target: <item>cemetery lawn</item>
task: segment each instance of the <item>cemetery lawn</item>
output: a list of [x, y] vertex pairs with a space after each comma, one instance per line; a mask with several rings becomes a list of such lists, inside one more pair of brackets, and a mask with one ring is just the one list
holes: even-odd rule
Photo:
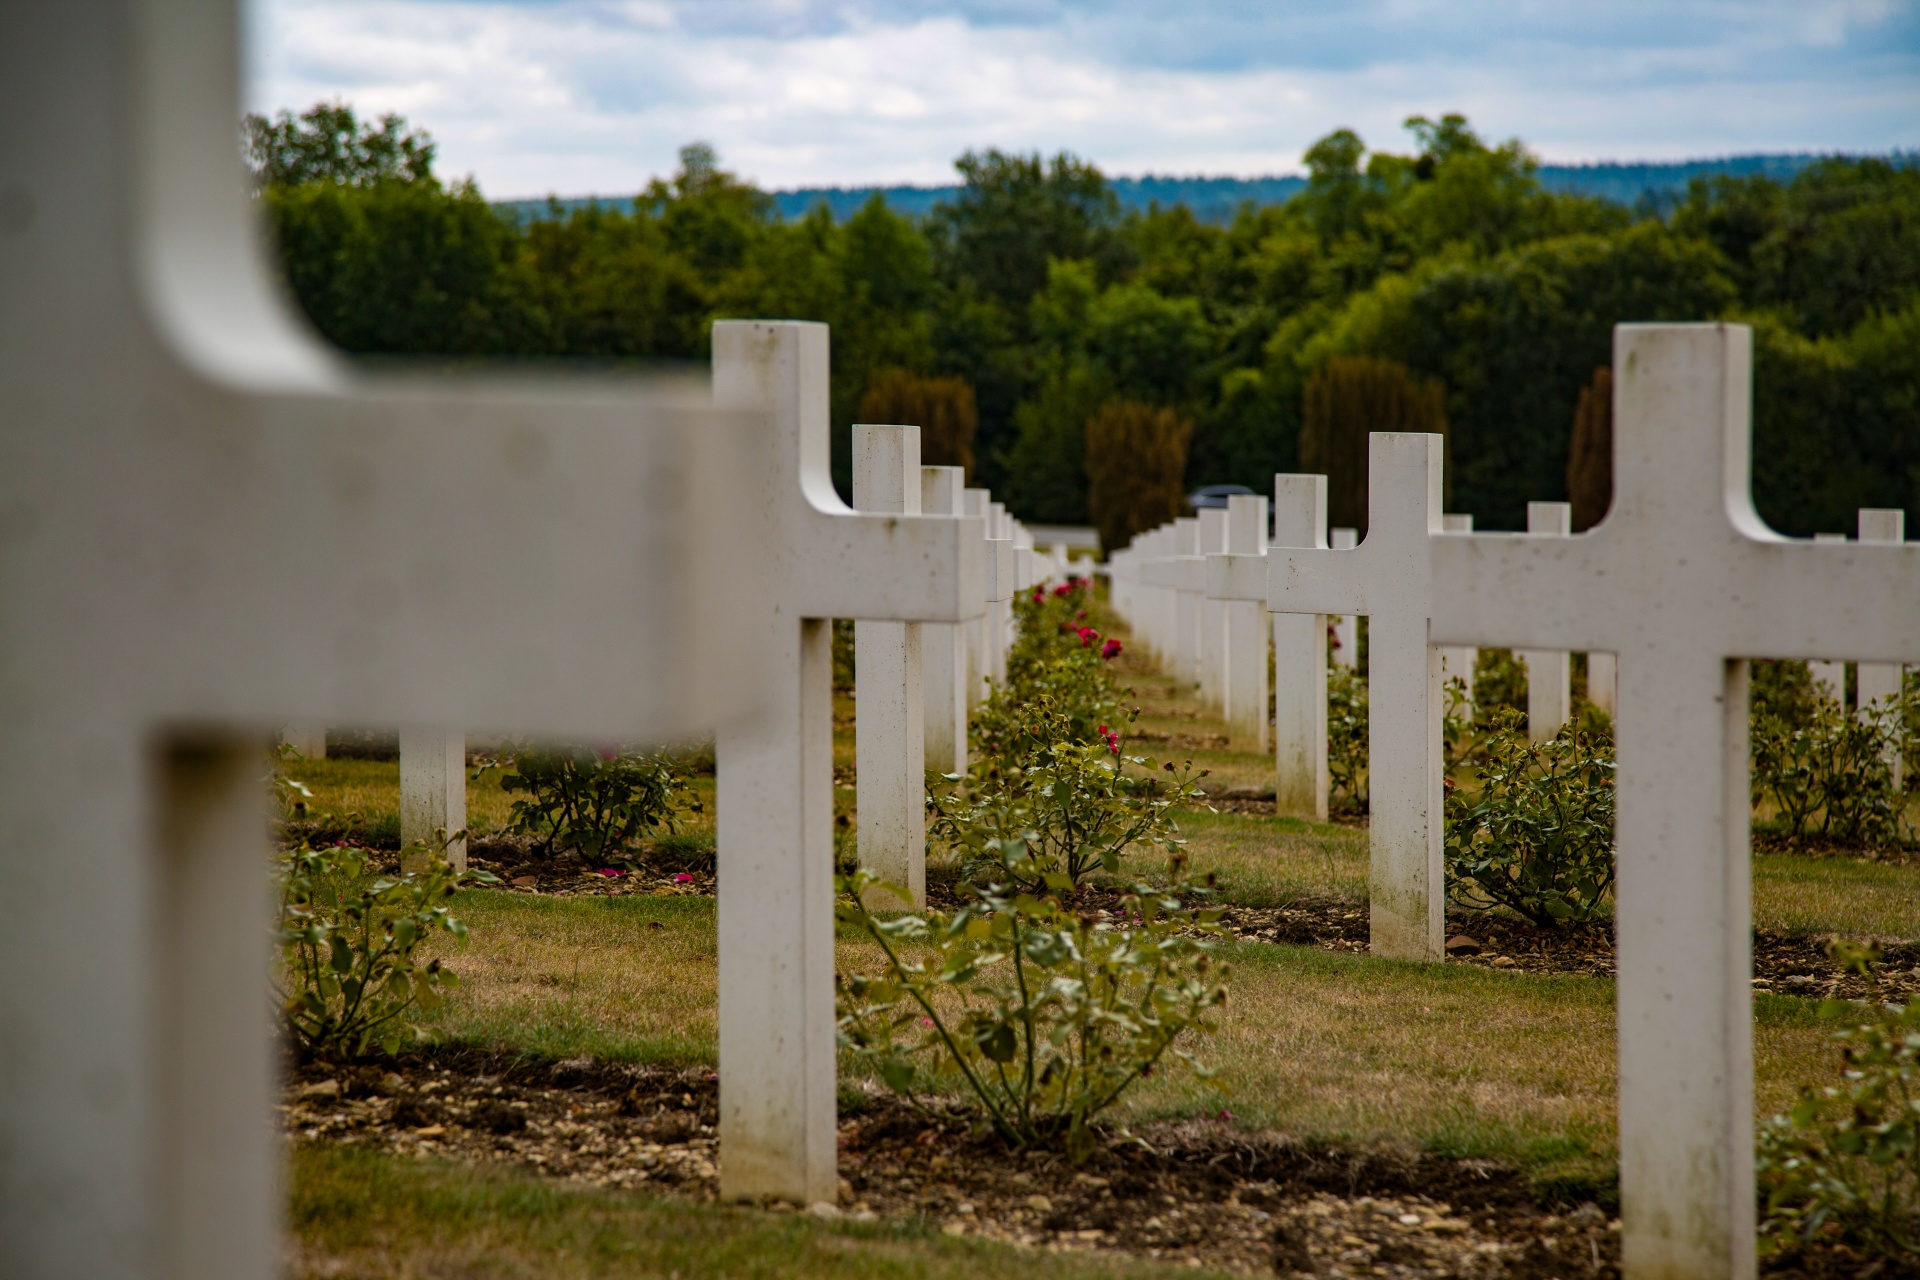
[[487, 1166], [425, 1161], [348, 1147], [296, 1146], [291, 1164], [289, 1277], [355, 1280], [360, 1277], [623, 1277], [766, 1277], [803, 1275], [910, 1280], [973, 1277], [1048, 1280], [1101, 1276], [1171, 1277], [1177, 1268], [1127, 1260], [1113, 1255], [1048, 1254], [975, 1240], [950, 1238], [928, 1223], [825, 1223], [808, 1217], [587, 1188]]
[[[1617, 1162], [1614, 991], [1609, 962], [1585, 972], [1521, 965], [1485, 952], [1464, 963], [1420, 966], [1365, 954], [1367, 835], [1362, 821], [1315, 822], [1272, 812], [1270, 758], [1237, 742], [1172, 681], [1137, 666], [1126, 673], [1143, 711], [1128, 753], [1196, 761], [1215, 806], [1180, 816], [1194, 873], [1215, 873], [1234, 936], [1220, 945], [1234, 972], [1216, 1034], [1189, 1044], [1219, 1075], [1211, 1084], [1175, 1069], [1136, 1084], [1110, 1118], [1142, 1132], [1200, 1134], [1210, 1142], [1270, 1131], [1351, 1153], [1381, 1150], [1508, 1163], [1548, 1203], [1611, 1202]], [[473, 1164], [321, 1142], [296, 1144], [293, 1169], [294, 1274], [642, 1275], [825, 1274], [860, 1276], [1159, 1274], [1164, 1268], [1105, 1249], [1095, 1258], [1041, 1253], [941, 1235], [936, 1217], [891, 1209], [869, 1226], [718, 1206], [701, 1198], [587, 1186], [491, 1163]], [[539, 892], [464, 890], [455, 907], [472, 932], [464, 950], [435, 942], [462, 984], [426, 1021], [442, 1046], [427, 1056], [451, 1064], [464, 1053], [540, 1065], [590, 1059], [707, 1080], [716, 1058], [716, 927], [710, 877], [606, 880], [574, 870], [540, 877]], [[1783, 949], [1818, 967], [1824, 934], [1910, 939], [1920, 935], [1920, 865], [1766, 853], [1754, 858], [1755, 951], [1779, 969]], [[1756, 1116], [1787, 1110], [1802, 1086], [1834, 1080], [1837, 1063], [1812, 985], [1755, 992]], [[315, 791], [310, 812], [397, 823], [397, 766], [391, 761], [298, 762], [290, 771]], [[855, 836], [851, 698], [835, 696], [836, 844]], [[509, 800], [492, 776], [468, 787], [471, 829], [482, 834], [505, 826]], [[842, 1060], [843, 1122], [868, 1113], [883, 1089], [851, 1060]], [[877, 972], [882, 956], [864, 937], [843, 930], [836, 943], [841, 971]], [[1167, 874], [1164, 854], [1141, 852], [1127, 874], [1157, 880]], [[1450, 912], [1450, 927], [1512, 942], [1486, 921]], [[708, 810], [692, 826], [711, 832], [713, 779], [695, 779]], [[951, 887], [954, 870], [934, 861], [928, 882]], [[1297, 917], [1313, 924], [1302, 937], [1271, 925]]]
[[[1275, 1130], [1341, 1144], [1401, 1143], [1440, 1154], [1510, 1160], [1539, 1180], [1604, 1189], [1615, 1159], [1614, 984], [1605, 978], [1498, 971], [1471, 965], [1424, 966], [1311, 947], [1235, 942], [1223, 948], [1235, 971], [1217, 1034], [1194, 1044], [1225, 1088], [1173, 1071], [1136, 1085], [1114, 1116], [1125, 1123], [1222, 1115], [1236, 1128]], [[574, 897], [467, 891], [456, 907], [473, 932], [467, 949], [447, 955], [462, 984], [429, 1020], [451, 1044], [551, 1061], [574, 1057], [678, 1067], [715, 1062], [717, 978], [712, 898], [629, 895]], [[1834, 1068], [1813, 1000], [1761, 994], [1756, 1005], [1757, 1104], [1763, 1117], [1785, 1109], [1801, 1084], [1824, 1079]], [[840, 968], [873, 973], [882, 963], [878, 948], [844, 931], [838, 942]], [[842, 1078], [857, 1082], [859, 1071], [847, 1062]]]

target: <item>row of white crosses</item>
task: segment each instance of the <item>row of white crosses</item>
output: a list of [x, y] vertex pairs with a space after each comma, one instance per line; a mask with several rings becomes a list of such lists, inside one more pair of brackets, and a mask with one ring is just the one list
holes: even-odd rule
[[[1754, 1270], [1750, 867], [1746, 659], [1858, 659], [1886, 692], [1920, 650], [1920, 547], [1898, 541], [1896, 513], [1862, 513], [1872, 540], [1796, 542], [1771, 533], [1750, 503], [1751, 332], [1742, 325], [1625, 325], [1615, 331], [1615, 501], [1606, 520], [1580, 537], [1554, 526], [1528, 537], [1448, 531], [1441, 509], [1440, 437], [1376, 433], [1370, 443], [1370, 532], [1354, 550], [1273, 545], [1265, 565], [1268, 607], [1277, 613], [1369, 615], [1371, 687], [1371, 931], [1374, 950], [1390, 956], [1442, 960], [1440, 652], [1496, 644], [1527, 651], [1536, 673], [1570, 650], [1612, 659], [1589, 667], [1616, 681], [1619, 1100], [1625, 1273], [1632, 1278], [1751, 1276]], [[1149, 623], [1161, 644], [1170, 636], [1152, 586], [1176, 580], [1145, 554], [1115, 558], [1116, 597]], [[1217, 595], [1250, 594], [1249, 568], [1229, 555], [1213, 563]]]
[[1007, 653], [1013, 641], [1011, 601], [1019, 592], [1063, 578], [1070, 571], [1061, 555], [1036, 551], [1031, 534], [983, 489], [965, 488], [962, 468], [920, 465], [917, 425], [855, 425], [854, 430], [854, 507], [863, 513], [898, 515], [952, 515], [968, 509], [985, 513], [984, 575], [978, 605], [979, 623], [967, 625], [880, 621], [856, 621], [856, 797], [859, 863], [886, 883], [906, 890], [906, 902], [877, 889], [874, 906], [925, 906], [925, 770], [957, 774], [968, 767], [967, 715], [991, 683], [1005, 679]]

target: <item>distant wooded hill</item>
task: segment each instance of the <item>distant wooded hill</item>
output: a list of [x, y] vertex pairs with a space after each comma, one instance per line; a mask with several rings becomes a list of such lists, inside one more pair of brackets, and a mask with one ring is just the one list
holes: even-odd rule
[[[1601, 163], [1582, 165], [1541, 165], [1536, 172], [1540, 185], [1550, 191], [1597, 196], [1629, 207], [1649, 206], [1661, 212], [1685, 192], [1688, 182], [1697, 177], [1762, 174], [1783, 182], [1825, 156], [1818, 153], [1748, 155], [1663, 163]], [[1284, 202], [1305, 188], [1307, 179], [1301, 176], [1233, 177], [1173, 177], [1151, 175], [1108, 179], [1124, 210], [1186, 205], [1201, 222], [1225, 226], [1244, 202], [1266, 205]], [[810, 187], [770, 192], [782, 219], [796, 220], [817, 204], [826, 203], [837, 221], [844, 221], [878, 192], [896, 213], [922, 216], [940, 202], [952, 199], [962, 189], [957, 185], [905, 186]], [[523, 221], [550, 216], [555, 203], [563, 214], [584, 206], [630, 209], [633, 195], [497, 201], [493, 206]], [[1920, 153], [1907, 152], [1885, 157], [1904, 167], [1920, 163]]]

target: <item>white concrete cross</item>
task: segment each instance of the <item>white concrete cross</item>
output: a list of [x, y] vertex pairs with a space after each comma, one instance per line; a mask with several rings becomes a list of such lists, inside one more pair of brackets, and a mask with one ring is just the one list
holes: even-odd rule
[[[945, 775], [964, 772], [968, 765], [968, 624], [921, 624], [924, 719], [924, 762], [927, 767]], [[958, 467], [924, 465], [920, 468], [921, 512], [927, 515], [956, 516], [963, 514], [964, 469]]]
[[1611, 717], [1615, 713], [1617, 697], [1617, 663], [1615, 654], [1590, 649], [1587, 654], [1587, 675], [1588, 701]]
[[[1470, 647], [1447, 647], [1440, 650], [1441, 672], [1443, 683], [1458, 678], [1464, 684], [1466, 697], [1465, 715], [1471, 719], [1478, 649]], [[1443, 515], [1443, 531], [1450, 533], [1469, 533], [1473, 531], [1474, 517], [1470, 514], [1449, 514]]]
[[[1519, 654], [1528, 678], [1527, 710], [1529, 740], [1536, 743], [1550, 741], [1571, 716], [1570, 656], [1567, 652], [1527, 650]], [[1571, 537], [1571, 504], [1559, 502], [1528, 502], [1527, 507], [1528, 537]]]
[[1191, 685], [1199, 679], [1199, 618], [1206, 591], [1206, 562], [1199, 551], [1198, 519], [1183, 516], [1155, 533], [1155, 553], [1141, 566], [1142, 583], [1156, 590], [1155, 610], [1159, 617], [1155, 644], [1163, 665], [1182, 685]]
[[[1273, 613], [1271, 619], [1273, 647], [1273, 709], [1276, 811], [1326, 819], [1328, 813], [1327, 666], [1326, 620], [1324, 615]], [[1272, 545], [1312, 549], [1326, 547], [1326, 478], [1320, 475], [1275, 474]], [[1232, 554], [1208, 558], [1208, 595], [1233, 601], [1254, 601], [1264, 613], [1267, 596], [1268, 556]], [[1263, 686], [1267, 659], [1263, 635], [1259, 655]]]
[[[1198, 635], [1197, 672], [1202, 703], [1217, 709], [1224, 709], [1227, 654], [1226, 601], [1207, 598], [1203, 596], [1196, 602]], [[1196, 514], [1198, 553], [1202, 557], [1229, 552], [1228, 513], [1227, 508], [1203, 508]], [[1201, 575], [1201, 586], [1204, 594], [1204, 570]]]
[[[1233, 735], [1263, 752], [1269, 747], [1270, 699], [1268, 685], [1268, 622], [1263, 595], [1254, 599], [1221, 602], [1226, 615], [1226, 667], [1223, 691], [1223, 710]], [[1228, 532], [1227, 553], [1264, 558], [1268, 536], [1268, 499], [1254, 495], [1231, 495], [1228, 501]]]
[[822, 324], [785, 321], [721, 321], [712, 326], [715, 401], [764, 414], [772, 425], [752, 490], [733, 498], [727, 509], [747, 511], [770, 572], [746, 629], [769, 693], [764, 713], [719, 733], [717, 794], [722, 1192], [728, 1198], [778, 1197], [806, 1202], [836, 1199], [832, 792], [831, 618], [961, 623], [977, 614], [983, 595], [983, 527], [977, 519], [852, 512], [834, 493], [829, 471], [828, 332]]
[[1620, 1073], [1619, 1112], [1625, 1273], [1631, 1280], [1748, 1277], [1754, 1273], [1754, 1217], [1750, 866], [1746, 658], [1846, 658], [1888, 664], [1920, 658], [1920, 544], [1817, 544], [1783, 539], [1763, 526], [1750, 499], [1751, 333], [1744, 325], [1619, 325], [1614, 338], [1614, 499], [1602, 524], [1571, 538], [1440, 537], [1431, 540], [1435, 642], [1600, 651], [1618, 655], [1616, 932]]
[[702, 385], [607, 377], [362, 377], [320, 346], [285, 312], [236, 155], [240, 58], [233, 6], [217, 0], [0, 7], [0, 440], [0, 968], [19, 977], [0, 990], [0, 1269], [12, 1280], [263, 1279], [282, 1270], [275, 1049], [266, 984], [272, 963], [266, 771], [272, 737], [284, 723], [463, 724], [550, 734], [661, 736], [700, 732], [753, 701], [758, 680], [737, 643], [737, 602], [759, 591], [753, 552], [727, 515], [753, 473], [751, 417], [716, 410]]
[[[1856, 665], [1856, 702], [1861, 709], [1897, 697], [1901, 691], [1904, 675], [1903, 664], [1862, 662]], [[1857, 511], [1857, 538], [1861, 544], [1897, 544], [1904, 541], [1904, 510], [1863, 508]], [[1904, 729], [1896, 720], [1896, 735], [1887, 755], [1896, 790], [1902, 786]]]
[[[1815, 692], [1821, 696], [1831, 700], [1845, 703], [1846, 661], [1823, 659], [1810, 661], [1808, 665], [1810, 680]], [[1847, 540], [1845, 533], [1816, 533], [1813, 539], [1816, 543], [1844, 544]]]
[[464, 730], [429, 726], [402, 728], [398, 736], [401, 844], [408, 852], [406, 870], [424, 870], [434, 850], [444, 848], [445, 855], [456, 868], [466, 869], [467, 841], [464, 832], [467, 825], [465, 738]]
[[1444, 959], [1443, 829], [1440, 671], [1438, 653], [1430, 647], [1428, 622], [1434, 604], [1426, 546], [1441, 530], [1442, 436], [1374, 432], [1369, 443], [1369, 528], [1365, 541], [1352, 551], [1274, 546], [1269, 555], [1269, 609], [1275, 613], [1368, 615], [1369, 623], [1370, 945], [1376, 954], [1405, 959]]
[[[925, 906], [925, 700], [921, 623], [864, 618], [855, 621], [856, 695], [855, 703], [857, 838], [860, 863], [885, 882], [906, 888], [910, 901], [901, 904], [891, 893], [876, 889], [874, 907], [917, 908]], [[853, 497], [855, 510], [868, 514], [919, 516], [922, 510], [919, 427], [857, 424], [853, 426]]]
[[[1332, 638], [1336, 642], [1333, 646], [1333, 661], [1352, 670], [1357, 670], [1359, 654], [1357, 616], [1350, 614], [1332, 617], [1331, 622]], [[1358, 530], [1342, 527], [1330, 529], [1330, 547], [1334, 550], [1351, 550], [1358, 546]]]

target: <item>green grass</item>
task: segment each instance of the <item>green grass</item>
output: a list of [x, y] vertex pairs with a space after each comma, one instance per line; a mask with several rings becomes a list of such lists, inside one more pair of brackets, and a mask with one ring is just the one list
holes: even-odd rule
[[302, 1280], [411, 1280], [432, 1277], [491, 1280], [651, 1277], [705, 1278], [817, 1276], [870, 1280], [959, 1280], [970, 1277], [1047, 1280], [1103, 1276], [1171, 1277], [1176, 1269], [1133, 1262], [1110, 1254], [1050, 1254], [941, 1235], [932, 1223], [880, 1224], [823, 1223], [805, 1216], [593, 1190], [504, 1170], [420, 1161], [365, 1150], [305, 1147], [294, 1150], [291, 1165], [289, 1276]]
[[[1615, 1167], [1617, 1078], [1613, 983], [1602, 979], [1401, 963], [1315, 949], [1242, 943], [1225, 948], [1235, 972], [1216, 1035], [1191, 1046], [1220, 1073], [1212, 1084], [1174, 1070], [1140, 1083], [1115, 1112], [1131, 1124], [1231, 1111], [1238, 1124], [1351, 1143], [1399, 1142], [1453, 1155], [1513, 1159], [1541, 1182], [1604, 1187]], [[516, 1176], [340, 1152], [302, 1152], [295, 1160], [296, 1274], [383, 1275], [996, 1275], [1017, 1267], [1052, 1275], [1113, 1274], [1126, 1263], [1049, 1258], [902, 1228], [864, 1228], [562, 1187]], [[447, 1041], [549, 1058], [583, 1055], [677, 1066], [716, 1061], [715, 903], [700, 897], [543, 897], [467, 891], [456, 908], [472, 929], [472, 944], [449, 960], [464, 982], [429, 1023]], [[1368, 841], [1364, 829], [1280, 817], [1194, 811], [1180, 816], [1194, 872], [1216, 872], [1225, 900], [1257, 907], [1322, 896], [1365, 902]], [[1911, 936], [1920, 931], [1920, 868], [1766, 854], [1754, 860], [1754, 919], [1761, 929]], [[1786, 1108], [1802, 1085], [1833, 1079], [1837, 1061], [1813, 1001], [1763, 993], [1755, 999], [1756, 1110], [1763, 1118]], [[397, 808], [397, 771], [390, 762], [326, 761], [300, 767], [321, 808], [380, 815]], [[1132, 671], [1148, 727], [1198, 738], [1225, 732], [1162, 676]], [[1247, 749], [1183, 751], [1215, 768], [1214, 784], [1269, 785], [1270, 758]], [[505, 798], [491, 780], [469, 788], [474, 827], [505, 822]], [[881, 957], [865, 939], [843, 931], [837, 939], [838, 966], [873, 973]], [[837, 698], [836, 761], [851, 764], [850, 704]], [[1154, 876], [1164, 862], [1142, 855], [1136, 871]], [[836, 791], [836, 809], [851, 806], [852, 789]]]
[[1832, 932], [1910, 939], [1920, 936], [1920, 865], [1899, 866], [1845, 858], [1769, 854], [1755, 856], [1753, 875], [1753, 916], [1756, 927], [1783, 932]]
[[1223, 900], [1254, 907], [1280, 906], [1309, 897], [1333, 897], [1357, 903], [1367, 900], [1367, 836], [1363, 829], [1315, 822], [1295, 817], [1214, 813], [1201, 810], [1182, 813], [1178, 818], [1194, 874], [1217, 873]]

